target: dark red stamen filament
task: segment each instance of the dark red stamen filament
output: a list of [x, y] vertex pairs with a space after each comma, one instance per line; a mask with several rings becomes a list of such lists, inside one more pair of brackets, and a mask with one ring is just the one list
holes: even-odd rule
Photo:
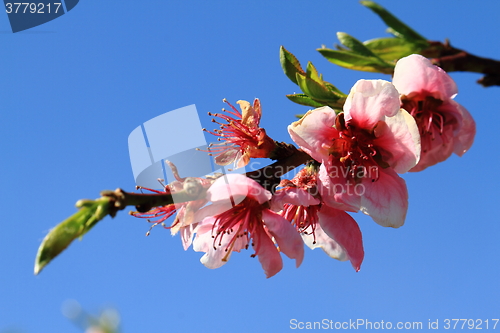
[[414, 118], [417, 124], [421, 138], [422, 148], [422, 152], [425, 153], [431, 145], [431, 141], [435, 140], [436, 136], [444, 133], [445, 122], [446, 122], [444, 115], [439, 109], [443, 102], [443, 101], [427, 95], [423, 93], [423, 94], [410, 98], [406, 97], [402, 97], [402, 107], [410, 113]]

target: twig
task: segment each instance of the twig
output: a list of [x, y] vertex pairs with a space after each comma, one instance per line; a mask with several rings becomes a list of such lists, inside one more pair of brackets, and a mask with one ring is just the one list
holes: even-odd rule
[[451, 46], [447, 39], [444, 43], [437, 41], [429, 41], [430, 47], [421, 52], [422, 55], [430, 58], [432, 62], [440, 67], [447, 72], [459, 71], [481, 73], [486, 75], [477, 81], [477, 82], [485, 87], [494, 86], [500, 86], [500, 61], [492, 59], [480, 57], [469, 53], [465, 51]]

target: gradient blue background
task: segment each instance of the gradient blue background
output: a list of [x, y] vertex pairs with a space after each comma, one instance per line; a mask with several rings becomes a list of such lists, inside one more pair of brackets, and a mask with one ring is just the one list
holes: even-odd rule
[[[304, 262], [298, 270], [290, 259], [284, 259], [284, 270], [267, 280], [257, 260], [250, 258], [252, 250], [233, 255], [227, 266], [211, 271], [198, 262], [202, 254], [183, 250], [179, 238], [172, 238], [167, 230], [155, 229], [149, 237], [144, 236], [150, 224], [121, 212], [115, 219], [107, 218], [55, 260], [38, 276], [32, 275], [36, 250], [49, 229], [75, 212], [74, 203], [81, 198], [97, 198], [101, 189], [135, 188], [127, 148], [127, 136], [137, 125], [170, 110], [195, 103], [200, 113], [219, 111], [224, 97], [230, 100], [261, 98], [264, 113], [261, 124], [274, 139], [291, 142], [285, 129], [297, 114], [308, 110], [287, 100], [284, 95], [300, 90], [283, 75], [279, 62], [280, 44], [295, 54], [303, 64], [311, 60], [326, 79], [347, 93], [357, 79], [390, 77], [346, 70], [330, 64], [314, 49], [337, 42], [335, 32], [344, 30], [362, 40], [385, 36], [384, 22], [356, 1], [202, 1], [155, 1], [84, 1], [63, 17], [25, 32], [11, 34], [6, 13], [0, 16], [0, 114], [2, 119], [0, 133], [0, 209], [0, 332], [78, 332], [82, 331], [60, 313], [64, 300], [75, 299], [92, 314], [109, 305], [120, 311], [123, 332], [289, 332], [290, 320], [308, 321], [361, 319], [397, 322], [439, 320], [441, 326], [446, 318], [485, 319], [500, 318], [499, 256], [500, 252], [499, 197], [499, 87], [483, 88], [475, 83], [478, 74], [452, 73], [460, 92], [456, 99], [471, 112], [477, 123], [477, 137], [471, 150], [462, 158], [455, 157], [423, 172], [404, 175], [410, 192], [410, 207], [405, 225], [399, 229], [384, 229], [362, 214], [353, 214], [363, 232], [366, 255], [361, 271], [356, 274], [350, 264], [330, 259], [320, 250], [307, 250]], [[431, 41], [450, 38], [451, 44], [482, 56], [500, 59], [498, 15], [500, 4], [497, 0], [482, 1], [380, 0], [379, 2]], [[208, 116], [202, 117], [203, 126], [213, 127]]]

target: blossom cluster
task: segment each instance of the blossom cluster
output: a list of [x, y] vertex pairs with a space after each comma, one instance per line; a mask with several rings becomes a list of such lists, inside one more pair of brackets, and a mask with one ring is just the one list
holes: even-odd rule
[[[472, 146], [475, 133], [475, 124], [469, 112], [453, 99], [457, 93], [457, 86], [447, 73], [420, 55], [412, 55], [397, 61], [392, 83], [384, 80], [359, 80], [352, 88], [344, 103], [343, 111], [337, 112], [327, 106], [308, 111], [302, 118], [288, 126], [288, 132], [299, 149], [311, 158], [293, 179], [282, 179], [274, 191], [267, 190], [256, 181], [242, 174], [230, 174], [208, 179], [200, 178], [194, 180], [206, 187], [206, 196], [197, 200], [157, 208], [147, 213], [135, 213], [135, 216], [148, 218], [157, 224], [178, 213], [170, 228], [173, 234], [180, 232], [184, 248], [192, 246], [195, 251], [204, 252], [201, 261], [207, 268], [218, 268], [227, 262], [234, 251], [238, 252], [251, 246], [267, 277], [273, 276], [283, 268], [280, 251], [300, 265], [304, 256], [304, 244], [311, 248], [322, 248], [330, 257], [343, 261], [349, 261], [357, 272], [360, 268], [364, 255], [362, 236], [359, 226], [349, 213], [361, 211], [382, 226], [398, 228], [404, 224], [408, 208], [408, 192], [405, 181], [398, 174], [420, 171], [445, 160], [453, 153], [461, 156]], [[241, 112], [229, 103], [230, 110], [213, 116], [222, 120], [220, 128], [210, 133], [218, 137], [219, 143], [209, 148], [217, 163], [223, 165], [234, 164], [236, 168], [245, 166], [252, 158], [273, 157], [278, 146], [260, 125], [262, 113], [259, 99], [252, 104], [239, 100]], [[166, 186], [166, 191], [173, 193], [179, 190], [186, 181], [177, 175], [177, 181]]]

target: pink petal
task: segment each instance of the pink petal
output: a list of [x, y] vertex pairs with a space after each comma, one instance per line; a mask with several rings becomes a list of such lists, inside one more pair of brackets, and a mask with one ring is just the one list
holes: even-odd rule
[[359, 80], [352, 88], [344, 105], [345, 122], [370, 131], [371, 131], [380, 120], [384, 120], [384, 118], [394, 116], [399, 111], [400, 107], [399, 93], [390, 82], [382, 80]]
[[320, 167], [318, 174], [318, 190], [321, 195], [322, 200], [331, 207], [342, 210], [357, 212], [361, 204], [361, 200], [360, 196], [356, 194], [355, 188], [356, 184], [346, 179], [345, 170], [344, 166], [327, 164], [323, 163]]
[[344, 248], [348, 257], [356, 271], [360, 271], [359, 270], [364, 257], [364, 253], [361, 232], [359, 227], [355, 220], [350, 215], [343, 211], [331, 208], [324, 204], [319, 212], [318, 211], [319, 222], [325, 233]]
[[215, 181], [207, 191], [207, 199], [213, 202], [222, 201], [231, 201], [237, 204], [247, 197], [247, 196], [261, 203], [263, 203], [271, 199], [271, 193], [265, 189], [255, 181], [241, 174], [226, 174]]
[[273, 276], [281, 270], [283, 265], [281, 256], [269, 236], [263, 228], [257, 228], [257, 232], [252, 235], [253, 239], [254, 246], [253, 246], [256, 251], [256, 254], [263, 268], [267, 278], [269, 278]]
[[385, 169], [379, 168], [379, 178], [374, 182], [366, 181], [361, 184], [365, 187], [365, 192], [361, 199], [361, 211], [366, 214], [372, 217], [374, 221], [383, 226], [397, 228], [404, 224], [408, 206], [408, 194], [405, 181], [400, 177], [390, 168]]
[[246, 125], [252, 128], [256, 128], [259, 126], [260, 120], [262, 113], [259, 99], [255, 99], [252, 107], [248, 101], [240, 100], [236, 102], [240, 107], [242, 111], [242, 124]]
[[215, 157], [215, 161], [217, 165], [225, 166], [230, 164], [234, 162], [239, 154], [240, 154], [240, 150], [236, 148], [232, 148], [228, 150], [227, 150], [220, 154]]
[[223, 260], [227, 253], [222, 249], [220, 248], [214, 249], [212, 248], [207, 252], [200, 258], [200, 262], [206, 267], [212, 269], [220, 268], [222, 266], [226, 264], [229, 259], [230, 255], [230, 254]]
[[328, 158], [328, 149], [331, 144], [333, 139], [339, 137], [338, 132], [334, 127], [335, 123], [336, 114], [334, 110], [326, 106], [308, 111], [301, 119], [288, 126], [288, 131], [293, 141], [303, 150], [316, 160], [320, 162], [324, 159]]
[[310, 194], [310, 193], [303, 189], [289, 186], [279, 190], [273, 195], [271, 202], [271, 206], [274, 211], [278, 211], [282, 209], [284, 204], [287, 203], [299, 206], [303, 206], [307, 207], [311, 205], [317, 205], [321, 202]]
[[440, 129], [434, 124], [434, 137], [422, 136], [422, 150], [420, 162], [413, 168], [409, 171], [416, 172], [420, 171], [430, 166], [434, 165], [447, 159], [454, 151], [458, 156], [462, 156], [471, 146], [474, 140], [476, 130], [474, 121], [469, 112], [462, 106], [453, 100], [449, 100], [441, 105], [438, 110], [444, 119], [444, 125], [440, 134]]
[[244, 167], [250, 162], [250, 158], [247, 152], [243, 153], [242, 155], [240, 151], [235, 160], [235, 165], [237, 169]]
[[263, 209], [263, 217], [264, 223], [270, 233], [275, 239], [281, 251], [290, 258], [296, 260], [296, 267], [299, 267], [302, 262], [304, 255], [304, 248], [302, 239], [299, 234], [289, 221], [276, 213], [268, 209]]
[[[221, 240], [217, 240], [215, 244], [212, 235], [213, 224], [217, 221], [212, 217], [208, 217], [196, 228], [196, 236], [193, 242], [193, 249], [197, 252], [205, 252], [205, 255], [199, 261], [208, 268], [213, 269], [223, 266], [229, 259], [233, 251], [239, 252], [241, 249], [245, 248], [247, 244], [243, 237], [237, 238], [232, 247], [228, 247], [233, 238], [227, 235], [224, 235]], [[238, 229], [238, 226], [234, 227]]]
[[421, 147], [419, 130], [413, 117], [406, 111], [401, 109], [397, 114], [391, 117], [386, 117], [385, 120], [386, 127], [381, 135], [374, 140], [374, 145], [382, 150], [381, 152], [385, 160], [396, 172], [401, 173], [406, 172], [417, 164], [420, 158]]
[[433, 65], [428, 59], [420, 55], [413, 54], [398, 61], [395, 67], [393, 82], [400, 94], [405, 95], [410, 95], [413, 93], [427, 92], [432, 94], [436, 98], [443, 100], [447, 100], [454, 97], [458, 92], [457, 87], [454, 81], [445, 71], [438, 67]]
[[320, 224], [316, 224], [314, 231], [314, 236], [312, 233], [310, 234], [301, 233], [304, 242], [310, 249], [321, 248], [328, 255], [332, 258], [342, 261], [350, 260], [346, 252], [339, 243], [338, 243], [324, 232]]
[[434, 139], [423, 139], [425, 140], [422, 145], [422, 149], [421, 157], [419, 162], [416, 166], [409, 170], [411, 172], [416, 172], [421, 171], [425, 169], [430, 166], [434, 165], [443, 161], [450, 157], [453, 151], [454, 132], [452, 127], [445, 127], [444, 132], [440, 135], [436, 135]]
[[193, 243], [193, 249], [198, 252], [206, 252], [199, 261], [208, 268], [215, 269], [220, 267], [227, 263], [227, 260], [222, 260], [227, 253], [220, 247], [214, 250], [213, 243], [213, 239], [210, 232], [202, 234], [197, 234], [195, 239]]
[[180, 229], [180, 235], [184, 250], [188, 249], [192, 243], [194, 235], [194, 231], [197, 227], [197, 223], [193, 223], [193, 224], [188, 225]]
[[473, 143], [476, 131], [476, 126], [475, 122], [470, 114], [467, 109], [462, 106], [454, 101], [449, 101], [461, 112], [462, 118], [461, 130], [457, 134], [454, 141], [454, 151], [458, 156], [462, 156], [465, 152], [469, 150]]
[[213, 228], [213, 226], [216, 221], [215, 217], [208, 217], [198, 224], [195, 230], [196, 236], [193, 242], [193, 250], [197, 252], [207, 252], [213, 247], [214, 239], [210, 236], [212, 236], [211, 232]]
[[233, 204], [229, 201], [220, 201], [204, 207], [198, 210], [194, 215], [193, 222], [199, 222], [208, 217], [211, 217], [222, 213], [232, 208], [233, 208]]

